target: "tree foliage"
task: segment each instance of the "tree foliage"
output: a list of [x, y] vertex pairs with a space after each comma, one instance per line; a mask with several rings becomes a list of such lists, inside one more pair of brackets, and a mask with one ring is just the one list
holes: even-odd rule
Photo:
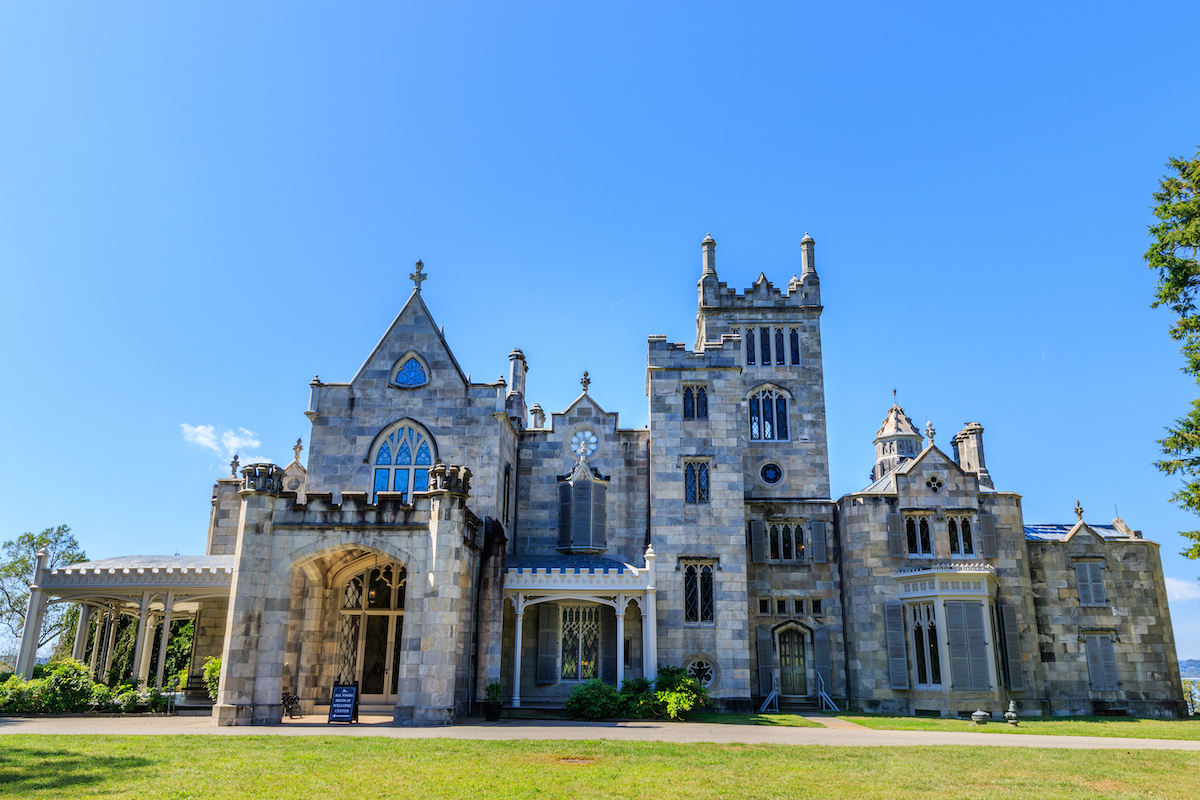
[[[28, 606], [29, 586], [32, 582], [38, 552], [45, 546], [49, 554], [48, 566], [52, 569], [88, 560], [68, 525], [60, 525], [55, 528], [48, 528], [37, 534], [27, 532], [0, 547], [0, 621], [15, 637], [20, 638]], [[63, 604], [49, 606], [45, 615], [41, 636], [38, 643], [39, 647], [51, 641], [66, 629], [68, 619], [67, 610]]]
[[[1158, 286], [1153, 307], [1166, 306], [1175, 314], [1175, 320], [1170, 329], [1170, 336], [1180, 343], [1185, 362], [1182, 370], [1200, 383], [1200, 316], [1196, 307], [1197, 295], [1200, 291], [1200, 147], [1193, 159], [1173, 158], [1166, 163], [1172, 172], [1162, 178], [1159, 191], [1153, 194], [1155, 204], [1153, 212], [1160, 222], [1148, 228], [1154, 241], [1144, 256], [1150, 268], [1158, 271]], [[1180, 475], [1186, 479], [1184, 485], [1171, 499], [1178, 505], [1200, 516], [1200, 398], [1192, 401], [1190, 411], [1167, 429], [1168, 436], [1158, 442], [1166, 458], [1155, 463], [1159, 470], [1169, 475]], [[1193, 541], [1182, 553], [1189, 558], [1200, 559], [1200, 531], [1186, 531], [1181, 534]]]

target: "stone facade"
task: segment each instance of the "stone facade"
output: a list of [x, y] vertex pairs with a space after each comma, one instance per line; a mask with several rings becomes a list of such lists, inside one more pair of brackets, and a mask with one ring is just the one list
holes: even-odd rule
[[56, 591], [112, 614], [188, 613], [198, 618], [191, 674], [211, 655], [223, 655], [216, 724], [278, 723], [283, 693], [295, 693], [309, 712], [321, 712], [335, 682], [358, 682], [364, 705], [390, 710], [397, 724], [441, 725], [471, 711], [492, 681], [511, 705], [560, 706], [585, 679], [653, 678], [659, 664], [685, 666], [726, 710], [799, 703], [914, 714], [1000, 713], [1014, 700], [1022, 714], [1130, 713], [1170, 717], [1185, 708], [1157, 546], [1118, 520], [1108, 524], [1026, 525], [1018, 493], [997, 490], [985, 464], [982, 425], [971, 423], [953, 437], [947, 455], [894, 404], [874, 439], [876, 462], [866, 489], [831, 498], [820, 321], [823, 310], [812, 237], [801, 242], [801, 272], [780, 291], [763, 274], [742, 294], [718, 280], [713, 238], [703, 240], [695, 346], [651, 336], [647, 341], [648, 428], [628, 429], [592, 395], [585, 372], [580, 395], [563, 411], [549, 414], [526, 400], [527, 361], [520, 349], [510, 351], [506, 380], [470, 382], [421, 297], [422, 265], [418, 262], [413, 294], [350, 382], [311, 381], [306, 414], [312, 423], [307, 461], [287, 465], [251, 464], [214, 487], [205, 565], [213, 574], [179, 597], [146, 577], [123, 604], [95, 591], [100, 572], [83, 565], [92, 597], [73, 576], [43, 575], [30, 603], [34, 612]]

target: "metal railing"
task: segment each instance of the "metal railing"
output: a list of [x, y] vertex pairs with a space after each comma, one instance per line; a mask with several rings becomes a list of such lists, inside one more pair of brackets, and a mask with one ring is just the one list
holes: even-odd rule
[[825, 687], [825, 682], [819, 670], [816, 673], [818, 681], [818, 697], [821, 710], [825, 710], [840, 711], [840, 710], [828, 694]]
[[778, 687], [778, 680], [772, 670], [772, 687], [770, 692], [766, 697], [762, 705], [759, 710], [759, 713], [767, 713], [768, 711], [779, 712], [778, 701], [779, 696]]

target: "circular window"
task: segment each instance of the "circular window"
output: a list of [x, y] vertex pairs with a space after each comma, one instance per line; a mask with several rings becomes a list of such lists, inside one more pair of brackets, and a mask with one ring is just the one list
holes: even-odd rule
[[776, 484], [782, 479], [783, 473], [779, 465], [772, 463], [764, 465], [761, 469], [760, 474], [763, 481], [768, 484]]
[[944, 485], [943, 483], [935, 473], [926, 481], [926, 485], [930, 489], [932, 493], [938, 493]]
[[581, 429], [574, 434], [570, 441], [570, 450], [582, 458], [586, 458], [594, 453], [598, 446], [598, 439], [595, 433], [587, 429]]
[[703, 687], [707, 687], [712, 683], [714, 675], [714, 670], [712, 665], [707, 661], [703, 659], [697, 659], [690, 664], [687, 671], [689, 676], [696, 680]]

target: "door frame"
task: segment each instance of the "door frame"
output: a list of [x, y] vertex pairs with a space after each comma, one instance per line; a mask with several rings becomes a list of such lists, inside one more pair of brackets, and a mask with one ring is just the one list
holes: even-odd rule
[[[813, 631], [806, 625], [795, 620], [791, 620], [777, 626], [773, 631], [775, 650], [775, 665], [778, 669], [780, 697], [809, 697], [815, 694], [814, 688], [815, 680], [813, 661], [815, 654], [812, 641]], [[794, 632], [799, 639], [800, 646], [803, 652], [806, 693], [801, 695], [783, 695], [782, 680], [782, 648], [781, 639], [784, 633]]]

